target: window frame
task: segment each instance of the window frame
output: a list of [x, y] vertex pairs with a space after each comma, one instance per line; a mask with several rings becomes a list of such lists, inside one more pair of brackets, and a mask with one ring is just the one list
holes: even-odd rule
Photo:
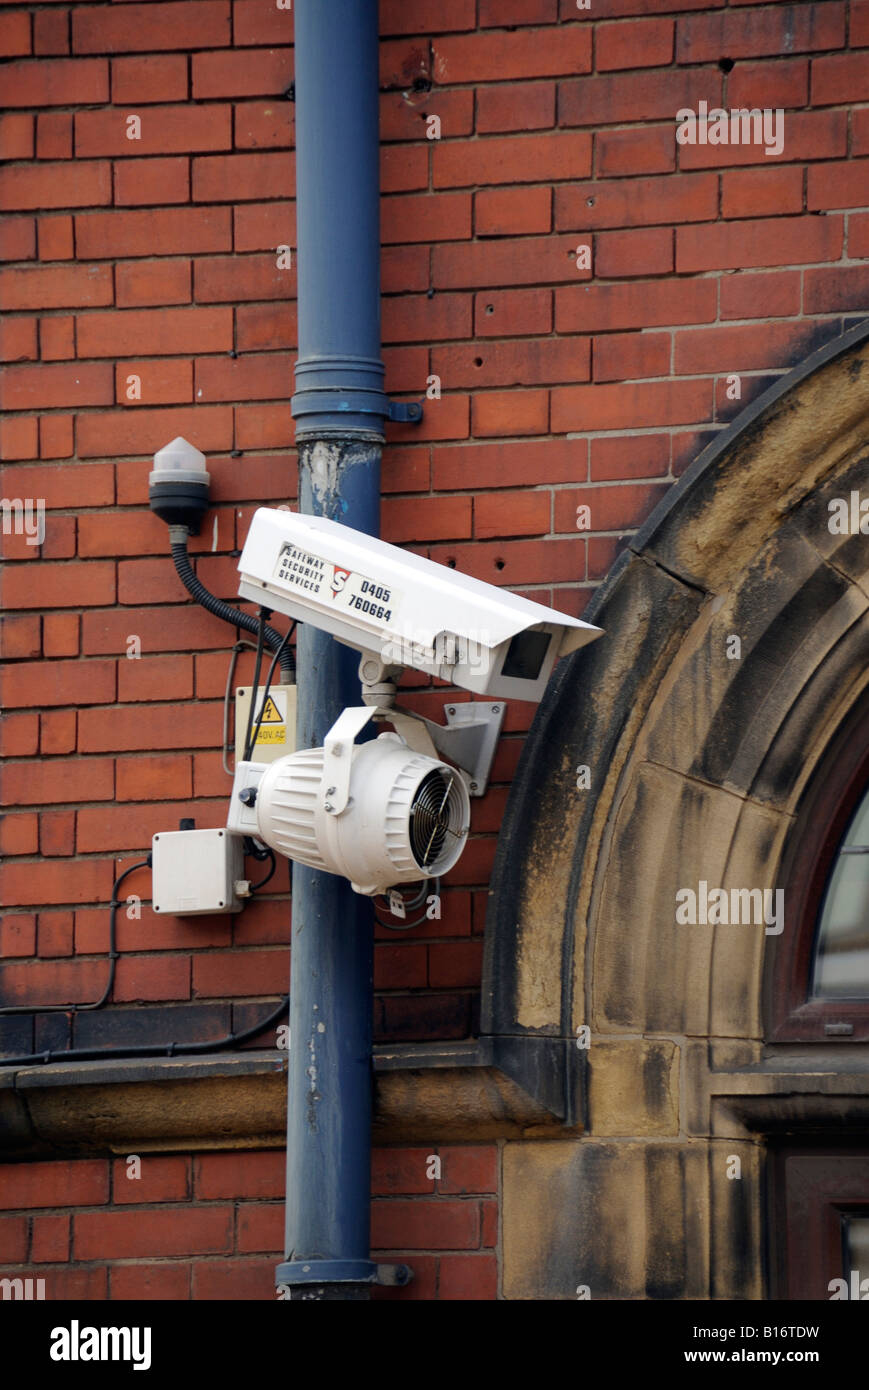
[[[869, 1040], [869, 998], [810, 998], [816, 942], [824, 896], [846, 830], [869, 785], [869, 693], [860, 700], [834, 736], [803, 797], [784, 856], [779, 886], [785, 888], [785, 931], [772, 942], [766, 994], [767, 1042], [809, 1041], [833, 1044]], [[830, 1024], [851, 1024], [851, 1032], [830, 1035], [826, 1030]]]

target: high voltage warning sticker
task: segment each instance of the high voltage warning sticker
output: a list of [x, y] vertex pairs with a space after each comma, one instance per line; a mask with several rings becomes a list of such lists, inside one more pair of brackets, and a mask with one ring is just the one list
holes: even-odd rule
[[[268, 695], [262, 715], [256, 744], [284, 743], [286, 739], [286, 715], [281, 713], [272, 695]], [[257, 719], [260, 713], [256, 711]]]

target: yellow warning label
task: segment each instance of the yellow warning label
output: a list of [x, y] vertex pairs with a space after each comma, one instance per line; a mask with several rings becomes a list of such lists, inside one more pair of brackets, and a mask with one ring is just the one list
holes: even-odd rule
[[265, 708], [260, 721], [262, 725], [275, 724], [283, 724], [284, 718], [280, 713], [272, 697], [268, 696], [266, 702]]
[[268, 727], [261, 727], [256, 742], [258, 744], [283, 744], [286, 740], [285, 726], [281, 724]]

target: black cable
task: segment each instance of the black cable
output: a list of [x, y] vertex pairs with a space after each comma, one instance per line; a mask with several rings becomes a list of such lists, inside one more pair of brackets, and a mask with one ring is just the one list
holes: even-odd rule
[[[245, 750], [245, 761], [249, 761], [252, 757], [259, 735], [269, 697], [269, 692], [276, 664], [280, 658], [281, 653], [280, 648], [273, 656], [266, 679], [262, 703], [257, 721], [248, 745]], [[295, 619], [283, 640], [287, 643], [298, 625]], [[251, 702], [252, 709], [258, 686], [254, 686]], [[250, 725], [248, 730], [250, 734]]]
[[269, 847], [267, 856], [271, 862], [271, 866], [265, 877], [255, 883], [250, 883], [250, 891], [253, 893], [269, 882], [276, 872], [277, 864], [276, 858], [272, 850]]
[[40, 1014], [57, 1012], [72, 1013], [96, 1010], [102, 1008], [110, 996], [114, 982], [116, 970], [116, 961], [119, 954], [116, 948], [116, 913], [120, 903], [117, 898], [118, 888], [127, 876], [140, 868], [151, 866], [152, 858], [149, 853], [146, 858], [129, 866], [117, 877], [113, 886], [110, 908], [109, 946], [108, 958], [110, 963], [108, 980], [102, 995], [97, 1001], [85, 1004], [76, 1003], [48, 1006], [21, 1005], [0, 1007], [0, 1015], [21, 1014]]
[[128, 1048], [80, 1049], [49, 1051], [9, 1058], [0, 1058], [0, 1066], [20, 1066], [57, 1061], [78, 1061], [126, 1057], [200, 1054], [219, 1050], [227, 1045], [243, 1043], [254, 1037], [279, 1019], [289, 1007], [289, 994], [276, 1009], [263, 1020], [240, 1034], [229, 1033], [215, 1042], [179, 1044], [175, 1043], [133, 1046]]
[[[215, 616], [253, 633], [258, 631], [259, 623], [256, 618], [219, 599], [208, 591], [195, 574], [190, 561], [186, 540], [171, 543], [171, 554], [179, 577], [187, 590], [198, 603]], [[280, 662], [285, 676], [288, 681], [295, 675], [295, 661], [291, 651], [282, 642], [281, 634], [269, 625], [265, 627], [265, 638], [271, 650], [278, 650], [283, 644], [284, 652]]]
[[252, 688], [248, 711], [248, 715], [244, 747], [244, 761], [250, 761], [252, 747], [251, 738], [254, 716], [254, 709], [257, 696], [262, 660], [265, 625], [265, 610], [260, 608], [259, 626]]

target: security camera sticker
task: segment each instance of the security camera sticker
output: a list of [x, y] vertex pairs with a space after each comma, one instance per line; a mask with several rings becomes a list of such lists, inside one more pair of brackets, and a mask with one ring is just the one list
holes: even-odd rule
[[301, 592], [331, 608], [342, 608], [380, 624], [393, 622], [402, 596], [392, 585], [368, 577], [315, 555], [289, 542], [283, 542], [274, 572], [274, 580], [290, 591]]

